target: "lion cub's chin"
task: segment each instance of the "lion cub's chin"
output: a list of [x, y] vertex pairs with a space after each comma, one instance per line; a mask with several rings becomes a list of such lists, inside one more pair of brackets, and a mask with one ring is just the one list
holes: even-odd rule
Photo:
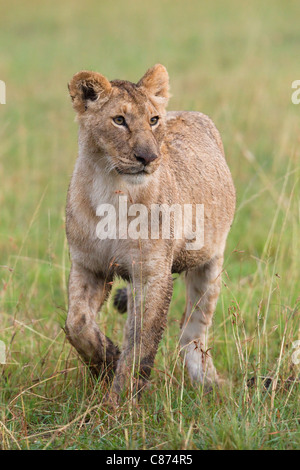
[[136, 185], [147, 184], [152, 178], [153, 173], [150, 174], [143, 172], [139, 173], [133, 174], [126, 173], [128, 174], [122, 174], [121, 177], [124, 180], [129, 184]]

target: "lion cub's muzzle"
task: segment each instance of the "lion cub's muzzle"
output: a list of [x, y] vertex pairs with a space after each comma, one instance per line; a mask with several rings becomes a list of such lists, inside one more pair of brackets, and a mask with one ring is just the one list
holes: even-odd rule
[[134, 154], [136, 161], [140, 163], [139, 167], [136, 170], [137, 174], [138, 173], [150, 174], [154, 172], [157, 167], [158, 163], [159, 156], [155, 153], [145, 153], [141, 154]]
[[160, 153], [158, 147], [151, 142], [149, 145], [136, 145], [133, 150], [133, 156], [136, 162], [139, 163], [140, 171], [149, 174], [153, 172], [157, 167], [159, 163], [159, 159]]
[[135, 175], [142, 174], [152, 174], [156, 170], [159, 165], [160, 161], [160, 155], [155, 153], [144, 153], [146, 152], [137, 154], [135, 152], [131, 158], [130, 165], [121, 166], [115, 167], [119, 174]]
[[158, 158], [158, 155], [154, 153], [144, 153], [142, 154], [134, 154], [135, 158], [145, 167]]

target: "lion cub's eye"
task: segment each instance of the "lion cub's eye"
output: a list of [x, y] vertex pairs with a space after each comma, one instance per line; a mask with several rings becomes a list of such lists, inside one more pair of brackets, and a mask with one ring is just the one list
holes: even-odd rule
[[157, 124], [159, 119], [159, 116], [155, 116], [151, 118], [150, 121], [150, 125], [153, 126]]
[[124, 117], [122, 116], [117, 116], [113, 118], [113, 120], [117, 125], [122, 126], [126, 125], [126, 122]]

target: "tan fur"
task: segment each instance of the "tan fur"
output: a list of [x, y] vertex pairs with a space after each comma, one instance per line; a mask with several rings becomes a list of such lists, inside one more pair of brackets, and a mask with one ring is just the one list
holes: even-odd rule
[[[127, 386], [132, 368], [136, 368], [139, 390], [149, 376], [164, 328], [172, 292], [172, 272], [185, 272], [187, 285], [186, 311], [181, 334], [181, 347], [191, 378], [195, 382], [215, 382], [217, 377], [212, 361], [207, 355], [207, 333], [219, 294], [224, 248], [235, 210], [235, 192], [230, 173], [226, 163], [220, 135], [210, 119], [199, 112], [166, 112], [169, 84], [167, 70], [161, 65], [156, 65], [136, 84], [118, 80], [110, 81], [96, 72], [78, 72], [68, 85], [79, 124], [79, 153], [68, 194], [67, 209], [67, 233], [72, 264], [69, 286], [69, 309], [66, 327], [67, 337], [84, 359], [97, 373], [104, 370], [115, 371], [113, 391], [118, 394]], [[151, 204], [204, 204], [204, 247], [200, 250], [186, 250], [186, 239], [133, 240], [129, 239], [99, 240], [96, 235], [96, 226], [99, 220], [95, 212], [100, 203], [111, 203], [117, 208], [120, 193], [128, 196], [129, 205], [140, 202], [150, 208]], [[118, 275], [128, 281], [128, 317], [121, 356], [117, 347], [101, 333], [96, 323], [96, 316], [108, 294], [113, 280]], [[126, 118], [126, 126], [117, 125], [112, 119], [118, 115]], [[159, 116], [158, 123], [152, 127], [149, 123], [154, 116]], [[137, 157], [147, 158], [149, 162], [141, 174], [145, 161]]]

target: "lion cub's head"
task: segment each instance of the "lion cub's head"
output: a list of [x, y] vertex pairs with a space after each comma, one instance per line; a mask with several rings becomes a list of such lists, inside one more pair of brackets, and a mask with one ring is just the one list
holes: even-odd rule
[[127, 81], [117, 80], [109, 81], [102, 75], [96, 72], [82, 71], [74, 75], [69, 85], [69, 89], [74, 108], [78, 116], [81, 137], [94, 153], [99, 154], [108, 172], [116, 172], [131, 182], [141, 182], [158, 167], [160, 160], [160, 149], [164, 134], [164, 123], [165, 109], [169, 96], [169, 83], [168, 74], [164, 66], [157, 64], [147, 72], [137, 84]]

